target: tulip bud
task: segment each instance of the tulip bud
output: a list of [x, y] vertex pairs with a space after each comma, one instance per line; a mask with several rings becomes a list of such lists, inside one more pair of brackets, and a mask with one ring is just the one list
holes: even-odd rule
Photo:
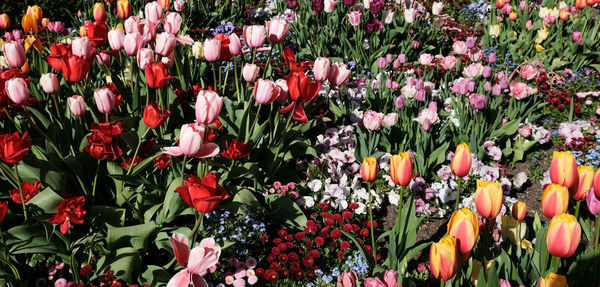
[[192, 54], [194, 58], [198, 60], [202, 58], [203, 57], [202, 44], [201, 42], [196, 41], [192, 46]]
[[472, 159], [470, 150], [467, 144], [463, 142], [455, 148], [456, 150], [451, 162], [451, 170], [455, 175], [459, 177], [463, 177], [469, 174], [471, 166]]
[[145, 70], [145, 69], [150, 63], [154, 62], [154, 54], [151, 48], [140, 48], [137, 54], [137, 62], [138, 66], [141, 70]]
[[205, 129], [204, 125], [190, 124], [185, 124], [180, 128], [179, 142], [179, 146], [181, 153], [187, 156], [193, 156], [199, 151], [200, 147]]
[[183, 10], [185, 5], [185, 1], [183, 0], [175, 0], [174, 5], [176, 11], [181, 11]]
[[521, 201], [518, 201], [514, 203], [512, 207], [512, 215], [514, 219], [519, 220], [519, 221], [524, 219], [526, 215], [526, 203]]
[[169, 0], [157, 0], [158, 4], [166, 11], [168, 11], [170, 7], [171, 1]]
[[593, 181], [594, 192], [597, 198], [600, 198], [600, 169], [595, 173]]
[[175, 35], [178, 33], [181, 27], [183, 19], [182, 18], [178, 13], [170, 12], [168, 12], [164, 24], [165, 32]]
[[42, 18], [42, 20], [41, 24], [44, 29], [45, 29], [50, 22], [50, 19], [48, 18]]
[[26, 55], [24, 47], [19, 42], [15, 41], [5, 42], [2, 46], [2, 48], [6, 61], [10, 67], [15, 68], [19, 68], [25, 64], [26, 60]]
[[506, 3], [505, 0], [496, 0], [496, 8], [500, 9], [504, 7]]
[[281, 43], [284, 39], [287, 34], [289, 27], [289, 25], [285, 19], [280, 19], [276, 18], [269, 21], [267, 21], [266, 26], [268, 38], [270, 42], [275, 44], [277, 43]]
[[18, 105], [21, 105], [25, 103], [29, 97], [28, 84], [24, 79], [20, 78], [13, 78], [5, 82], [5, 91], [11, 101]]
[[221, 41], [220, 41], [216, 39], [208, 39], [204, 41], [203, 48], [203, 53], [206, 60], [210, 62], [213, 62], [218, 60], [220, 56], [221, 45]]
[[92, 47], [88, 37], [81, 37], [73, 40], [71, 44], [72, 53], [77, 56], [81, 57], [85, 60], [89, 59], [91, 56], [92, 51]]
[[273, 81], [260, 79], [255, 83], [254, 90], [254, 96], [256, 100], [259, 104], [269, 104], [273, 102], [277, 97], [279, 93], [279, 89], [278, 88]]
[[588, 209], [590, 213], [596, 216], [600, 213], [600, 201], [596, 196], [592, 189], [590, 189], [587, 194], [586, 197], [586, 202]]
[[175, 36], [169, 33], [165, 32], [163, 32], [158, 36], [156, 41], [155, 48], [156, 53], [162, 56], [166, 56], [171, 55], [177, 43]]
[[360, 172], [361, 174], [362, 179], [367, 182], [371, 182], [375, 180], [377, 176], [377, 161], [375, 157], [368, 157], [363, 160], [363, 161]]
[[510, 12], [509, 14], [509, 18], [511, 21], [515, 21], [516, 20], [518, 15], [517, 14], [517, 13], [513, 11], [514, 12]]
[[44, 91], [49, 94], [53, 93], [59, 90], [59, 83], [58, 79], [56, 75], [52, 73], [41, 74], [40, 83]]
[[327, 80], [329, 74], [330, 66], [330, 62], [328, 58], [318, 57], [315, 61], [314, 63], [313, 70], [314, 77], [316, 81], [322, 82], [326, 80]]
[[25, 33], [32, 33], [37, 34], [39, 28], [35, 18], [34, 19], [34, 15], [25, 14], [22, 18], [21, 25]]
[[544, 278], [540, 278], [537, 287], [568, 287], [567, 280], [565, 276], [556, 274], [554, 273], [550, 273]]
[[118, 51], [119, 50], [123, 48], [124, 44], [124, 40], [125, 36], [123, 30], [118, 28], [115, 28], [108, 32], [108, 36], [107, 34], [109, 44], [112, 50]]
[[351, 72], [347, 67], [346, 64], [340, 63], [333, 63], [330, 67], [328, 78], [330, 84], [334, 86], [338, 87], [347, 82], [350, 76]]
[[266, 30], [264, 26], [260, 25], [254, 25], [252, 26], [245, 26], [243, 30], [243, 36], [244, 40], [248, 46], [248, 47], [253, 48], [257, 48], [261, 47], [264, 43], [266, 39]]
[[484, 217], [489, 219], [494, 218], [498, 215], [501, 209], [503, 200], [503, 192], [498, 181], [485, 181], [477, 179], [477, 187], [474, 198], [477, 211]]
[[118, 0], [117, 3], [117, 13], [120, 19], [126, 19], [130, 17], [132, 13], [132, 7], [128, 0]]
[[240, 55], [242, 50], [242, 47], [240, 39], [238, 35], [234, 33], [232, 33], [229, 37], [230, 43], [228, 47], [231, 55], [234, 56]]
[[354, 27], [358, 27], [356, 26], [360, 25], [360, 21], [362, 13], [359, 11], [351, 11], [348, 13], [348, 17], [350, 24]]
[[550, 166], [550, 176], [552, 183], [559, 184], [565, 186], [570, 189], [577, 187], [578, 178], [577, 169], [577, 165], [576, 161], [574, 157], [570, 151], [566, 151], [562, 152], [558, 151], [554, 151], [553, 155], [553, 159]]
[[338, 275], [337, 282], [337, 286], [350, 287], [355, 287], [359, 285], [357, 285], [358, 279], [358, 277], [356, 272], [352, 270], [353, 271], [347, 272], [342, 272], [344, 273]]
[[150, 2], [145, 5], [145, 6], [144, 12], [145, 18], [149, 23], [156, 24], [161, 20], [163, 13], [163, 7], [162, 7], [156, 2]]
[[289, 94], [289, 89], [287, 85], [287, 81], [284, 79], [279, 79], [275, 81], [275, 83], [279, 89], [279, 95], [276, 100], [280, 103], [284, 103], [288, 98]]
[[212, 124], [217, 120], [221, 110], [223, 103], [223, 99], [214, 91], [203, 90], [198, 93], [197, 101], [195, 108], [196, 122], [199, 124]]
[[457, 273], [459, 264], [460, 256], [457, 248], [459, 244], [455, 238], [450, 235], [445, 235], [439, 242], [431, 244], [430, 251], [430, 269], [434, 278], [441, 278], [441, 280], [446, 281], [450, 279]]
[[575, 7], [578, 9], [582, 9], [586, 8], [586, 0], [576, 0], [575, 3]]
[[245, 64], [242, 71], [243, 77], [246, 82], [254, 82], [258, 76], [260, 69], [257, 65], [248, 63], [246, 64]]
[[412, 178], [413, 167], [412, 164], [412, 158], [409, 152], [403, 152], [397, 155], [393, 155], [390, 160], [390, 175], [393, 182], [397, 185], [404, 186], [408, 186]]
[[28, 6], [28, 8], [26, 14], [28, 15], [32, 15], [37, 25], [41, 24], [42, 19], [43, 17], [43, 13], [41, 8], [37, 5], [32, 5], [34, 6]]
[[587, 192], [592, 188], [594, 177], [594, 171], [593, 167], [589, 166], [580, 166], [577, 168], [579, 180], [578, 181], [577, 189], [570, 190], [573, 199], [578, 200], [585, 200]]
[[577, 248], [581, 238], [581, 227], [576, 218], [572, 215], [565, 213], [553, 216], [547, 231], [546, 240], [547, 248], [551, 255], [563, 258], [572, 256]]
[[123, 39], [123, 47], [126, 53], [131, 56], [137, 54], [140, 47], [141, 47], [142, 43], [142, 37], [140, 34], [136, 32], [137, 33], [130, 33], [126, 35]]
[[7, 30], [9, 27], [10, 29], [10, 20], [9, 16], [5, 13], [1, 14], [0, 15], [0, 29]]
[[547, 218], [552, 218], [557, 215], [566, 212], [568, 207], [569, 195], [568, 189], [564, 186], [557, 184], [550, 184], [545, 187], [542, 197], [541, 202], [542, 211]]
[[75, 95], [68, 98], [68, 105], [70, 110], [72, 114], [76, 116], [80, 116], [84, 114], [85, 113], [86, 105], [84, 99], [79, 95]]
[[442, 2], [434, 2], [432, 6], [432, 14], [438, 16], [436, 15], [440, 15], [444, 6], [444, 3]]
[[460, 253], [465, 254], [469, 253], [474, 247], [477, 241], [479, 233], [479, 223], [478, 216], [472, 211], [466, 208], [462, 208], [452, 214], [447, 227], [447, 234], [453, 236], [457, 239]]
[[107, 13], [105, 8], [102, 3], [98, 3], [100, 2], [96, 3], [95, 3], [93, 7], [93, 16], [96, 22], [103, 22], [107, 20]]
[[568, 11], [561, 10], [559, 13], [559, 17], [562, 21], [566, 21], [570, 15], [570, 12]]
[[143, 120], [145, 125], [152, 129], [155, 129], [162, 125], [170, 115], [171, 113], [168, 109], [163, 114], [161, 108], [158, 104], [154, 102], [150, 102], [144, 110], [143, 115]]
[[101, 89], [97, 89], [94, 93], [94, 99], [95, 99], [98, 110], [102, 113], [107, 113], [111, 112], [114, 107], [115, 103], [115, 97], [111, 90], [107, 88], [99, 88]]

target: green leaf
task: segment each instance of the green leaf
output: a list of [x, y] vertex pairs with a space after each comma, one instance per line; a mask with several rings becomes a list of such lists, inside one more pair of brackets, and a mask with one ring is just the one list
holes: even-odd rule
[[22, 254], [45, 253], [58, 253], [63, 254], [65, 253], [63, 245], [59, 242], [55, 241], [56, 237], [52, 237], [50, 241], [46, 240], [45, 230], [38, 225], [21, 225], [12, 228], [5, 232], [5, 236], [6, 244], [9, 249], [9, 254]]
[[120, 248], [109, 254], [100, 258], [98, 262], [97, 261], [98, 270], [97, 274], [105, 274], [109, 270], [114, 270], [114, 276], [127, 282], [133, 282], [134, 275], [140, 272], [139, 271], [141, 266], [141, 258], [136, 249], [129, 247], [123, 247], [125, 248]]
[[28, 206], [33, 205], [37, 206], [47, 214], [55, 214], [58, 207], [63, 200], [63, 198], [52, 190], [50, 187], [48, 187], [42, 191], [34, 197], [29, 201], [27, 203]]
[[159, 282], [167, 282], [171, 279], [171, 275], [168, 271], [163, 268], [159, 266], [153, 265], [148, 265], [146, 271], [143, 272], [140, 276], [140, 282], [143, 284], [148, 284], [152, 286], [157, 286]]
[[143, 224], [121, 227], [108, 226], [107, 237], [107, 242], [111, 250], [123, 247], [127, 247], [131, 246], [138, 250], [145, 250], [147, 245], [147, 240], [149, 236], [157, 230], [157, 226], [153, 221]]
[[265, 197], [265, 202], [267, 206], [267, 214], [289, 225], [293, 226], [297, 228], [302, 228], [306, 225], [307, 219], [305, 215], [299, 206], [289, 198], [278, 194], [273, 194]]
[[111, 206], [93, 205], [87, 214], [90, 219], [90, 224], [93, 229], [99, 231], [103, 231], [109, 226], [122, 227], [125, 222], [125, 214], [126, 210], [123, 208], [116, 208]]

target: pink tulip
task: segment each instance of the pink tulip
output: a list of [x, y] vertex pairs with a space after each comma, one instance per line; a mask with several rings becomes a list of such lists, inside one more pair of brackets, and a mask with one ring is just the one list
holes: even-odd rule
[[333, 63], [330, 68], [329, 73], [328, 79], [331, 85], [336, 86], [336, 87], [341, 85], [347, 82], [350, 76], [351, 72], [344, 63]]
[[155, 25], [161, 20], [163, 13], [163, 7], [161, 6], [156, 2], [151, 2], [145, 5], [145, 19], [146, 19], [151, 23]]
[[247, 82], [254, 82], [258, 76], [260, 69], [256, 64], [251, 64], [247, 63], [243, 68], [242, 72], [244, 80]]
[[276, 18], [274, 19], [269, 20], [271, 21], [267, 21], [266, 26], [268, 38], [270, 42], [275, 43], [281, 43], [284, 39], [288, 32], [289, 26], [289, 25], [285, 19]]
[[581, 34], [582, 36], [582, 33], [578, 31], [576, 31], [572, 33], [572, 41], [578, 43], [576, 44], [581, 44], [583, 40], [582, 39]]
[[234, 33], [232, 33], [229, 37], [230, 43], [228, 47], [229, 49], [230, 54], [234, 56], [240, 55], [242, 50], [242, 47], [240, 39], [238, 35]]
[[269, 104], [273, 102], [277, 98], [279, 94], [279, 89], [275, 83], [270, 80], [266, 80], [260, 79], [255, 83], [254, 90], [254, 96], [256, 100], [259, 104]]
[[191, 123], [193, 124], [184, 124], [181, 128], [179, 138], [179, 145], [172, 147], [164, 147], [160, 150], [164, 153], [174, 156], [186, 155], [184, 156], [199, 158], [205, 158], [212, 157], [219, 153], [219, 148], [217, 144], [211, 143], [203, 144], [206, 128], [203, 124]]
[[432, 14], [438, 16], [436, 15], [440, 15], [443, 9], [444, 4], [442, 3], [444, 2], [434, 2], [432, 6]]
[[287, 81], [284, 79], [279, 79], [275, 81], [275, 83], [279, 89], [279, 95], [276, 100], [280, 103], [284, 103], [288, 98], [289, 93], [289, 89], [287, 85]]
[[398, 122], [398, 118], [399, 118], [397, 113], [388, 113], [384, 118], [382, 124], [385, 126], [390, 127], [394, 126]]
[[137, 54], [137, 62], [138, 66], [141, 70], [145, 70], [145, 69], [150, 63], [154, 62], [154, 52], [149, 48], [140, 48]]
[[71, 47], [72, 51], [73, 54], [81, 57], [86, 60], [90, 58], [92, 53], [92, 47], [88, 37], [81, 37], [73, 40], [72, 43]]
[[178, 33], [182, 24], [182, 18], [178, 13], [172, 12], [168, 12], [165, 20], [164, 27], [165, 32], [175, 35]]
[[41, 74], [40, 83], [44, 91], [49, 94], [56, 92], [59, 88], [59, 83], [58, 79], [56, 75], [52, 73]]
[[313, 70], [314, 77], [316, 81], [322, 82], [326, 80], [327, 80], [329, 74], [330, 68], [330, 61], [328, 58], [318, 57], [315, 61], [314, 63]]
[[183, 10], [185, 5], [185, 1], [183, 0], [175, 0], [174, 5], [176, 11], [181, 11]]
[[386, 285], [378, 278], [366, 278], [364, 284], [365, 287], [386, 287]]
[[124, 37], [123, 44], [124, 50], [125, 50], [127, 54], [131, 56], [137, 54], [140, 47], [141, 47], [142, 43], [142, 37], [139, 33], [134, 33], [128, 34]]
[[221, 41], [220, 41], [216, 39], [208, 39], [204, 41], [203, 46], [203, 53], [206, 60], [210, 62], [213, 62], [218, 60], [220, 56], [221, 45]]
[[600, 215], [600, 201], [596, 196], [592, 187], [587, 193], [586, 197], [586, 201], [589, 212], [596, 216], [598, 216], [599, 213]]
[[107, 113], [111, 112], [114, 107], [116, 98], [115, 97], [111, 90], [107, 88], [99, 88], [101, 89], [97, 89], [94, 93], [94, 97], [99, 112], [103, 113]]
[[402, 287], [397, 283], [398, 279], [398, 273], [395, 271], [391, 270], [387, 270], [385, 273], [383, 278], [384, 282], [387, 286], [388, 287]]
[[163, 32], [158, 36], [156, 41], [155, 48], [156, 53], [162, 56], [166, 56], [171, 55], [177, 43], [175, 36], [166, 32]]
[[264, 26], [260, 25], [254, 25], [252, 26], [245, 26], [243, 30], [243, 37], [248, 47], [253, 48], [257, 48], [261, 47], [264, 43], [266, 39], [266, 30]]
[[11, 101], [18, 105], [21, 105], [25, 103], [29, 97], [28, 84], [24, 79], [20, 78], [13, 78], [5, 82], [5, 91]]
[[223, 103], [223, 99], [214, 91], [203, 90], [198, 93], [197, 101], [195, 108], [196, 122], [200, 124], [209, 124], [213, 123], [217, 120], [221, 110]]
[[384, 114], [376, 112], [372, 110], [368, 110], [364, 115], [362, 121], [365, 128], [369, 130], [379, 130], [385, 116]]
[[360, 21], [362, 13], [359, 11], [350, 11], [348, 14], [349, 21], [350, 23], [353, 27], [358, 27], [356, 26], [360, 25]]
[[126, 34], [137, 33], [141, 35], [143, 32], [146, 21], [145, 19], [139, 19], [138, 17], [132, 16], [125, 20], [124, 25], [125, 30]]
[[324, 12], [329, 13], [333, 12], [337, 3], [337, 1], [335, 0], [324, 0]]
[[171, 68], [174, 64], [174, 56], [175, 56], [173, 52], [167, 56], [165, 56], [161, 58], [161, 62], [163, 62], [166, 66], [167, 68]]
[[416, 15], [416, 11], [414, 8], [404, 9], [404, 19], [406, 23], [413, 23], [415, 20]]
[[65, 26], [63, 22], [59, 21], [55, 21], [54, 22], [50, 22], [47, 26], [49, 31], [52, 32], [57, 33], [61, 33], [65, 30]]
[[124, 47], [124, 41], [125, 35], [122, 29], [116, 28], [108, 32], [108, 41], [110, 46], [112, 50], [118, 51]]
[[173, 248], [175, 256], [179, 265], [185, 268], [172, 277], [168, 283], [167, 287], [174, 287], [189, 286], [190, 282], [195, 286], [208, 286], [203, 277], [211, 267], [217, 264], [221, 253], [221, 249], [212, 238], [206, 238], [202, 240], [198, 246], [190, 250], [189, 249], [189, 242], [186, 236], [175, 232], [169, 240]]
[[68, 105], [70, 110], [72, 114], [76, 116], [80, 116], [84, 114], [85, 113], [86, 105], [84, 99], [79, 95], [75, 95], [68, 98]]
[[354, 287], [358, 286], [358, 277], [356, 272], [352, 270], [353, 271], [347, 272], [342, 272], [344, 273], [338, 275], [337, 282], [337, 286], [340, 287]]
[[26, 55], [24, 47], [18, 42], [14, 41], [10, 41], [3, 44], [3, 52], [6, 60], [9, 66], [13, 68], [20, 68], [25, 64], [26, 60]]
[[453, 49], [453, 52], [458, 55], [465, 55], [467, 52], [468, 47], [467, 46], [466, 42], [461, 41], [457, 41], [452, 44]]
[[155, 24], [148, 23], [146, 22], [143, 27], [142, 38], [142, 43], [144, 44], [148, 44], [152, 42], [156, 39], [156, 35], [157, 27]]

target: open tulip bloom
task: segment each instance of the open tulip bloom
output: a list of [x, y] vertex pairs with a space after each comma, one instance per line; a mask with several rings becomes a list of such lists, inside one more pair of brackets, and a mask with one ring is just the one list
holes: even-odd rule
[[197, 287], [209, 286], [203, 276], [207, 274], [209, 268], [217, 264], [221, 253], [221, 249], [212, 238], [206, 238], [202, 240], [198, 246], [190, 250], [188, 238], [183, 235], [175, 232], [169, 240], [170, 241], [178, 264], [184, 268], [170, 279], [167, 285], [169, 287], [179, 287], [191, 285]]

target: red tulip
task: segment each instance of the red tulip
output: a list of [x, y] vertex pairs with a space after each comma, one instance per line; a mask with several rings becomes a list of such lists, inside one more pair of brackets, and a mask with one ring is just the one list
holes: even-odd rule
[[75, 197], [68, 198], [62, 201], [58, 208], [57, 213], [50, 218], [48, 222], [52, 224], [61, 224], [60, 228], [61, 234], [66, 234], [71, 225], [71, 222], [78, 224], [83, 224], [83, 217], [86, 213], [86, 210], [84, 209], [85, 199], [84, 195], [83, 196]]
[[207, 173], [203, 179], [190, 174], [189, 180], [184, 180], [183, 185], [178, 187], [175, 192], [179, 193], [183, 200], [189, 205], [198, 211], [204, 214], [214, 210], [222, 200], [229, 198], [230, 196], [224, 188], [218, 184], [218, 176], [212, 173]]
[[321, 89], [321, 83], [314, 81], [303, 72], [297, 71], [299, 72], [292, 72], [287, 79], [287, 84], [289, 91], [289, 95], [293, 103], [281, 109], [280, 112], [285, 113], [290, 112], [293, 108], [295, 106], [294, 114], [292, 115], [295, 120], [305, 123], [309, 122], [308, 121], [302, 105], [313, 100]]
[[162, 88], [166, 85], [168, 80], [176, 78], [172, 76], [168, 76], [166, 66], [162, 61], [157, 63], [151, 63], [145, 67], [145, 74], [147, 83], [150, 88]]
[[28, 134], [26, 130], [21, 138], [16, 131], [14, 134], [0, 134], [0, 158], [5, 162], [11, 164], [17, 164], [27, 155], [32, 144], [29, 140], [26, 139]]
[[100, 47], [107, 43], [108, 38], [108, 34], [109, 28], [105, 23], [101, 22], [88, 22], [85, 26], [86, 35], [89, 39], [93, 47]]
[[0, 202], [0, 224], [3, 221], [6, 214], [8, 210], [8, 201], [2, 201], [4, 202]]
[[222, 156], [231, 160], [235, 160], [248, 156], [250, 152], [249, 147], [246, 143], [242, 142], [238, 142], [234, 139], [229, 143], [226, 142], [227, 150], [223, 151], [221, 154]]
[[[39, 181], [35, 181], [34, 183], [26, 182], [21, 183], [21, 187], [23, 194], [25, 200], [23, 201], [27, 202], [37, 195], [41, 186], [41, 182]], [[19, 188], [14, 188], [16, 189], [9, 190], [9, 194], [13, 201], [17, 204], [22, 204], [22, 201]]]
[[144, 123], [151, 129], [155, 129], [163, 124], [170, 115], [171, 114], [170, 110], [166, 110], [163, 114], [162, 110], [158, 104], [154, 102], [150, 102], [146, 108], [144, 109], [143, 118]]

